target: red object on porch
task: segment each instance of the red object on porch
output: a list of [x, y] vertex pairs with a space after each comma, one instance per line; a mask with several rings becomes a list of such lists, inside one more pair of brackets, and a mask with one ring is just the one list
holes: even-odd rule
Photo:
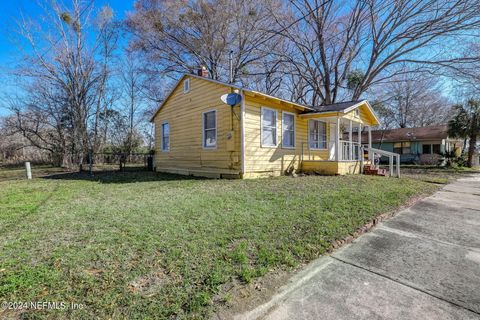
[[369, 175], [384, 176], [388, 176], [387, 170], [386, 169], [376, 168], [375, 166], [369, 165], [365, 165], [364, 168], [364, 174]]

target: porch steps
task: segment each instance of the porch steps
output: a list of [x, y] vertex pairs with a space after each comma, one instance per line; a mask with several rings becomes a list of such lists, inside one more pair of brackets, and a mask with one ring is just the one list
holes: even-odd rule
[[388, 176], [388, 173], [386, 169], [376, 168], [375, 166], [371, 165], [365, 165], [364, 168], [364, 174], [368, 175], [383, 176]]

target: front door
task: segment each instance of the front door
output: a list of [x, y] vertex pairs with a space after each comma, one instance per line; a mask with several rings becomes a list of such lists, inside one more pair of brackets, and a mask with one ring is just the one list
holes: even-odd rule
[[329, 160], [335, 160], [335, 142], [336, 138], [335, 136], [336, 128], [336, 124], [334, 123], [330, 123], [329, 130], [330, 131], [329, 138]]

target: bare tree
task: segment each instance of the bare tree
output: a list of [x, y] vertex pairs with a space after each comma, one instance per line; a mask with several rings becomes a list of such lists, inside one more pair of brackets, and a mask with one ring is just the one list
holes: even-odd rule
[[124, 109], [126, 110], [128, 126], [127, 144], [128, 146], [126, 151], [131, 154], [134, 150], [134, 145], [138, 135], [136, 130], [139, 123], [143, 120], [148, 120], [143, 117], [143, 111], [147, 103], [143, 89], [144, 80], [145, 76], [142, 72], [141, 63], [136, 55], [130, 51], [127, 50], [122, 60], [122, 65], [120, 69], [120, 73], [123, 91], [124, 95], [123, 99]]
[[[475, 0], [407, 0], [403, 1], [389, 0], [348, 1], [304, 0], [291, 0], [294, 7], [290, 21], [304, 17], [300, 22], [281, 33], [290, 42], [290, 51], [276, 53], [282, 58], [288, 60], [296, 77], [301, 78], [309, 85], [303, 89], [310, 103], [314, 105], [327, 104], [349, 98], [356, 100], [373, 86], [385, 83], [398, 76], [407, 73], [431, 72], [439, 68], [453, 69], [478, 63], [480, 55], [476, 52], [467, 52], [461, 49], [461, 39], [468, 39], [470, 32], [474, 34], [480, 25], [480, 17], [479, 2]], [[280, 25], [285, 26], [289, 21], [277, 19]]]
[[119, 34], [119, 26], [113, 19], [113, 12], [111, 8], [107, 6], [102, 8], [97, 18], [96, 25], [98, 29], [98, 47], [99, 55], [101, 56], [98, 80], [96, 87], [96, 96], [95, 115], [93, 127], [93, 133], [92, 150], [94, 153], [99, 151], [99, 149], [105, 145], [107, 137], [107, 121], [102, 121], [104, 122], [102, 139], [99, 139], [101, 125], [100, 127], [101, 114], [103, 119], [107, 119], [109, 108], [117, 97], [115, 94], [115, 90], [109, 87], [110, 85], [109, 81], [112, 77], [112, 66], [114, 58], [114, 52], [116, 51]]
[[393, 124], [390, 127], [419, 127], [442, 124], [448, 123], [452, 103], [442, 92], [436, 80], [418, 75], [404, 75], [374, 91], [373, 95], [377, 98], [376, 104], [377, 110], [384, 122]]
[[185, 1], [139, 0], [135, 6], [135, 12], [127, 18], [127, 25], [134, 36], [131, 45], [132, 49], [142, 52], [147, 60], [159, 64], [162, 75], [183, 72], [191, 72], [200, 66], [204, 66], [208, 69], [210, 78], [227, 80], [229, 76], [228, 52], [233, 51], [233, 82], [237, 81], [242, 75], [248, 76], [252, 73], [248, 68], [253, 64], [269, 54], [268, 47], [274, 43], [268, 39], [273, 25], [270, 11], [280, 8], [280, 1], [270, 0], [260, 2], [255, 0], [245, 0]]
[[111, 10], [103, 9], [98, 16], [97, 25], [93, 24], [91, 2], [87, 4], [79, 0], [72, 0], [69, 7], [58, 1], [54, 1], [44, 7], [45, 14], [40, 25], [37, 21], [25, 18], [20, 22], [20, 33], [28, 45], [24, 48], [24, 58], [14, 73], [19, 81], [18, 87], [23, 89], [22, 98], [9, 106], [16, 116], [16, 121], [11, 123], [34, 145], [40, 148], [48, 148], [55, 154], [60, 153], [64, 158], [61, 162], [65, 165], [82, 167], [87, 153], [98, 150], [101, 143], [99, 136], [100, 115], [106, 111], [111, 102], [111, 97], [107, 91], [110, 74], [109, 66], [116, 41], [116, 34], [112, 25]]

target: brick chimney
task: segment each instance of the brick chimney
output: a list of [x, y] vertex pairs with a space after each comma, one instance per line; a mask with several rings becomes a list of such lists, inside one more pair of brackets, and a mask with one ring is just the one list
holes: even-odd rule
[[197, 72], [198, 76], [199, 76], [203, 77], [208, 78], [208, 71], [206, 67], [204, 66], [203, 66], [197, 70]]

